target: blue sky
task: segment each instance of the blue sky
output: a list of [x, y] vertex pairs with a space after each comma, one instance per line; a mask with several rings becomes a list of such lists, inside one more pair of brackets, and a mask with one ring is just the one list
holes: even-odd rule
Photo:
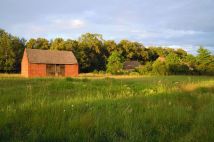
[[59, 37], [77, 39], [82, 34], [88, 32], [95, 33], [99, 33], [103, 35], [104, 39], [112, 39], [118, 41], [122, 39], [127, 39], [140, 42], [147, 46], [152, 45], [169, 46], [175, 48], [182, 47], [189, 52], [195, 53], [199, 45], [203, 45], [214, 53], [214, 0], [77, 0], [57, 0], [59, 1], [51, 0], [0, 0], [0, 27], [17, 36], [26, 38], [27, 39], [31, 38], [44, 37], [48, 39]]

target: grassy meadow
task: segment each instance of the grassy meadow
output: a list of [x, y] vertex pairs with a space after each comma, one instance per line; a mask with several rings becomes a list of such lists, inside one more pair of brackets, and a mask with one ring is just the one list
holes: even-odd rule
[[0, 141], [4, 142], [9, 141], [64, 141], [81, 142], [85, 141], [90, 142], [213, 142], [214, 138], [214, 77], [192, 76], [164, 76], [111, 78], [107, 77], [91, 79], [94, 77], [85, 78], [85, 76], [78, 78], [48, 78], [42, 79], [40, 78], [28, 79], [17, 76], [9, 77], [3, 74], [0, 78]]

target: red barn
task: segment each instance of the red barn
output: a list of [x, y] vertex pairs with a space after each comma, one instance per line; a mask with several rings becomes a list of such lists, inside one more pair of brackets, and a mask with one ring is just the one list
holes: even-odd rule
[[49, 50], [31, 49], [25, 49], [22, 60], [21, 67], [21, 74], [26, 77], [41, 77], [58, 76], [73, 77], [78, 76], [78, 63], [75, 56], [74, 55], [71, 51], [53, 51]]

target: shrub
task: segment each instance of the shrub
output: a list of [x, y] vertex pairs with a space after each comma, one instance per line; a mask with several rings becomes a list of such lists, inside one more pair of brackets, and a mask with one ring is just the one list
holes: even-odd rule
[[168, 64], [168, 74], [177, 75], [181, 74], [179, 75], [184, 74], [189, 74], [189, 70], [190, 71], [188, 66], [184, 64]]
[[142, 75], [150, 74], [152, 70], [152, 62], [147, 62], [146, 64], [141, 66], [137, 68], [136, 67], [136, 72], [137, 72]]
[[165, 62], [162, 62], [158, 60], [157, 60], [153, 63], [152, 68], [152, 73], [153, 73], [157, 75], [168, 75], [168, 67]]
[[119, 53], [115, 51], [115, 52], [112, 53], [108, 59], [107, 70], [107, 72], [114, 74], [115, 74], [119, 73], [122, 69], [123, 65], [121, 62], [121, 58]]

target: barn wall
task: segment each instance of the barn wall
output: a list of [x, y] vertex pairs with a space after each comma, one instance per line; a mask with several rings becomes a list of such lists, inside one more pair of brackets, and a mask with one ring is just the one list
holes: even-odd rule
[[46, 75], [46, 64], [29, 64], [29, 77], [45, 77]]
[[26, 51], [25, 49], [23, 56], [21, 64], [21, 75], [25, 77], [28, 77], [28, 60], [26, 52]]
[[79, 72], [79, 69], [78, 64], [74, 64], [76, 65], [65, 65], [65, 76], [68, 77], [77, 77]]

